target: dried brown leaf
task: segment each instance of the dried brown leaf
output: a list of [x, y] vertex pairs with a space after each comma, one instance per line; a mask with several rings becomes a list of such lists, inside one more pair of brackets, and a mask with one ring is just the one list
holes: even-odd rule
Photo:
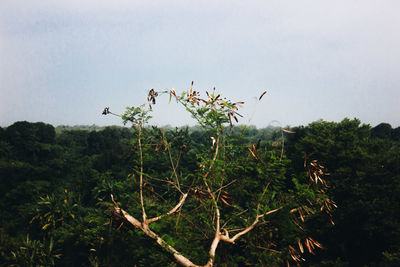
[[301, 252], [302, 253], [304, 253], [303, 245], [302, 244], [299, 238], [298, 243], [298, 245]]

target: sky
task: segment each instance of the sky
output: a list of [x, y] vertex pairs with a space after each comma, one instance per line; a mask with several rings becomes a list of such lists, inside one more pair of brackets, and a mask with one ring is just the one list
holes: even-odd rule
[[[269, 125], [306, 125], [314, 120], [340, 121], [344, 118], [359, 118], [362, 122], [373, 126], [388, 121], [394, 128], [400, 125], [400, 0], [349, 0], [323, 1], [319, 0], [275, 1], [197, 0], [186, 1], [168, 0], [136, 1], [77, 0], [39, 1], [0, 0], [0, 126], [4, 127], [21, 120], [46, 122], [55, 125], [123, 125], [118, 117], [100, 115], [106, 105], [113, 112], [122, 114], [127, 106], [137, 106], [145, 102], [147, 92], [152, 88], [157, 90], [174, 89], [178, 92], [188, 89], [193, 80], [195, 89], [203, 95], [216, 86], [216, 91], [233, 101], [245, 101], [241, 123], [265, 127]], [[165, 96], [155, 105], [151, 124], [177, 126], [196, 123], [185, 110]], [[266, 90], [266, 94], [260, 102], [255, 99]]]

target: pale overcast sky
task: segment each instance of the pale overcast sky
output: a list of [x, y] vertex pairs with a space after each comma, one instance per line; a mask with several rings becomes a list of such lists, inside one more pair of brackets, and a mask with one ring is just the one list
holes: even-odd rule
[[[214, 88], [234, 101], [244, 100], [248, 106], [243, 112], [250, 115], [241, 122], [245, 124], [254, 112], [250, 123], [263, 128], [275, 120], [282, 125], [304, 125], [319, 119], [339, 121], [345, 117], [358, 118], [363, 122], [373, 125], [388, 121], [394, 128], [400, 125], [400, 0], [293, 1], [237, 1], [233, 0], [135, 1], [78, 0], [38, 1], [0, 0], [0, 126], [7, 126], [18, 120], [42, 121], [56, 125], [96, 124], [101, 125], [121, 124], [119, 119], [101, 115], [103, 108], [108, 105], [111, 111], [122, 113], [127, 105], [138, 105], [144, 102], [147, 90], [173, 88], [177, 91], [186, 90], [194, 79], [196, 89], [202, 92]], [[175, 104], [169, 104], [166, 96], [155, 107], [153, 123], [177, 125], [193, 124], [193, 119]], [[264, 90], [269, 91], [258, 105], [255, 100]]]

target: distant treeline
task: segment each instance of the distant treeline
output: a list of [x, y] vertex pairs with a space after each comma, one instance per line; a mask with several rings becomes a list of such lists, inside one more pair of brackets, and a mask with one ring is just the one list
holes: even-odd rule
[[[126, 127], [70, 126], [53, 126], [42, 122], [34, 123], [22, 121], [0, 129], [0, 266], [175, 266], [170, 257], [158, 249], [141, 234], [128, 228], [113, 229], [110, 223], [111, 193], [130, 204], [133, 213], [138, 202], [132, 196], [137, 193], [137, 177], [131, 172], [138, 162], [136, 142], [138, 134], [135, 129]], [[327, 169], [331, 197], [339, 205], [333, 214], [334, 226], [322, 216], [318, 216], [307, 222], [307, 228], [323, 246], [316, 255], [306, 254], [305, 266], [400, 266], [400, 127], [395, 128], [384, 122], [374, 127], [363, 124], [358, 119], [345, 119], [340, 122], [317, 121], [305, 126], [288, 128], [292, 133], [282, 131], [277, 127], [263, 128], [237, 126], [225, 129], [226, 134], [233, 144], [245, 147], [256, 144], [285, 163], [275, 167], [284, 168], [283, 174], [290, 180], [304, 172], [304, 161], [310, 158], [316, 159]], [[179, 170], [183, 176], [190, 176], [197, 167], [195, 160], [203, 149], [212, 145], [207, 132], [196, 127], [165, 127], [165, 134], [174, 149], [182, 152]], [[257, 234], [256, 230], [247, 240], [239, 242], [237, 246], [224, 245], [220, 248], [228, 257], [219, 256], [220, 266], [268, 266], [268, 259], [275, 253], [256, 246]], [[147, 176], [170, 175], [168, 157], [154, 156], [149, 152], [158, 150], [159, 141], [153, 138], [160, 135], [160, 128], [147, 126], [143, 134], [149, 147], [144, 156]], [[182, 244], [177, 244], [193, 251], [195, 259], [203, 259], [199, 248], [190, 246], [210, 240], [187, 240]], [[156, 185], [147, 184], [150, 196], [163, 199], [167, 196], [157, 196]], [[245, 166], [249, 159], [244, 156], [242, 161]], [[256, 188], [258, 181], [248, 180]], [[268, 230], [261, 226], [258, 233]], [[166, 226], [158, 224], [160, 232]], [[234, 190], [229, 196], [235, 200]]]

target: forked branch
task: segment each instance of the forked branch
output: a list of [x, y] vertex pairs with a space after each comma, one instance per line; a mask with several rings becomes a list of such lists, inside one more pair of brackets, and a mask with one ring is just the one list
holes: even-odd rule
[[[262, 213], [261, 204], [273, 180], [267, 183], [256, 205], [255, 218], [244, 228], [229, 230], [223, 224], [221, 228], [222, 209], [218, 204], [219, 199], [226, 204], [225, 200], [226, 196], [223, 189], [237, 180], [235, 180], [223, 186], [225, 173], [221, 176], [218, 171], [217, 161], [220, 151], [225, 154], [220, 142], [224, 138], [223, 129], [223, 123], [229, 123], [232, 127], [232, 118], [238, 122], [236, 115], [241, 116], [237, 111], [243, 102], [232, 103], [214, 92], [205, 99], [200, 98], [200, 94], [192, 88], [178, 97], [174, 90], [169, 91], [170, 99], [174, 96], [197, 120], [199, 124], [213, 130], [212, 145], [213, 154], [209, 157], [208, 168], [201, 164], [203, 188], [198, 191], [211, 201], [211, 205], [207, 207], [212, 215], [211, 224], [214, 230], [214, 234], [209, 249], [209, 256], [205, 267], [210, 267], [214, 265], [217, 247], [221, 241], [233, 244], [240, 238], [253, 230], [256, 226], [261, 224], [262, 218], [281, 210], [285, 204], [281, 202], [275, 204], [278, 208]], [[150, 229], [150, 224], [158, 221], [181, 210], [195, 181], [189, 186], [184, 184], [184, 180], [179, 181], [178, 166], [181, 153], [175, 163], [172, 156], [174, 151], [168, 143], [164, 132], [162, 130], [163, 143], [167, 151], [172, 170], [171, 177], [167, 180], [151, 178], [167, 183], [175, 188], [181, 194], [179, 202], [166, 213], [147, 219], [143, 189], [145, 185], [144, 176], [149, 177], [149, 175], [143, 173], [143, 164], [142, 126], [149, 117], [145, 109], [131, 107], [122, 117], [126, 123], [129, 119], [138, 129], [138, 143], [140, 166], [140, 170], [136, 170], [140, 174], [139, 190], [142, 220], [137, 219], [121, 208], [111, 195], [112, 202], [114, 203], [113, 216], [119, 223], [119, 227], [128, 223], [152, 239], [161, 247], [172, 254], [177, 262], [184, 266], [193, 266], [200, 267], [184, 256], [156, 233]], [[321, 197], [317, 196], [316, 203], [330, 215], [330, 211], [336, 206], [334, 202], [324, 197], [325, 191], [328, 187], [326, 183], [322, 178], [323, 173], [322, 166], [313, 161], [308, 171], [311, 180], [319, 190]], [[303, 244], [311, 254], [314, 245], [320, 248], [320, 244], [309, 237], [302, 242], [298, 241], [298, 245], [302, 254], [305, 250]], [[150, 107], [156, 103], [155, 98], [160, 94], [152, 88], [149, 93], [148, 99]], [[254, 158], [262, 162], [261, 155], [256, 153], [256, 146], [252, 144], [252, 149], [248, 148]], [[288, 247], [292, 249], [290, 254], [296, 262], [300, 259], [292, 246]], [[299, 213], [301, 221], [304, 222], [303, 211], [300, 207], [292, 210]], [[282, 160], [284, 142], [283, 131], [290, 132], [282, 128], [282, 148], [280, 160]], [[107, 107], [102, 114], [112, 114]], [[186, 193], [182, 192], [182, 188], [189, 188]], [[168, 93], [167, 90], [159, 93]], [[263, 98], [264, 92], [259, 99]], [[238, 216], [247, 211], [237, 214]], [[223, 162], [227, 160], [222, 157]], [[233, 234], [231, 238], [228, 233]], [[222, 169], [226, 170], [224, 165]]]
[[236, 240], [240, 237], [246, 234], [250, 231], [258, 224], [260, 219], [265, 216], [276, 212], [282, 208], [283, 207], [281, 207], [267, 212], [266, 213], [257, 215], [255, 219], [252, 224], [232, 237], [229, 237], [229, 233], [228, 230], [224, 229], [224, 234], [221, 235], [221, 240], [230, 243], [235, 244], [235, 240]]

